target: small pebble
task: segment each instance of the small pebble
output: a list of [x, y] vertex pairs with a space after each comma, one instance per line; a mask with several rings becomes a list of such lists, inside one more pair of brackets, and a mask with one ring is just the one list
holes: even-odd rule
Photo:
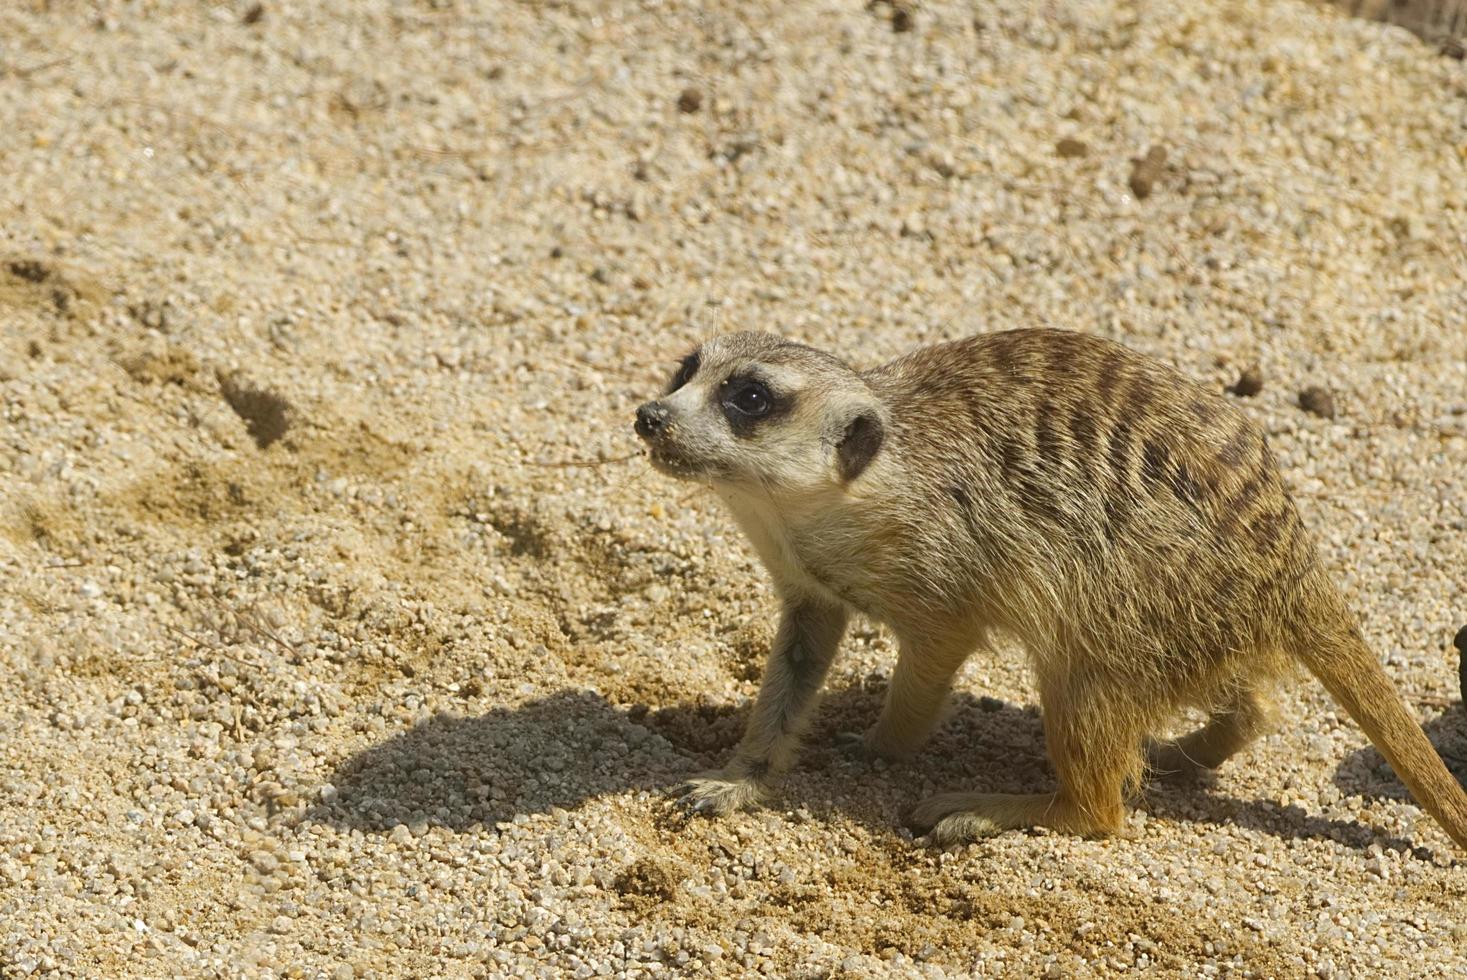
[[1168, 157], [1168, 151], [1163, 146], [1152, 146], [1143, 157], [1133, 159], [1133, 165], [1128, 184], [1137, 200], [1145, 200], [1150, 196], [1156, 184], [1163, 176]]
[[1085, 142], [1072, 138], [1062, 138], [1057, 142], [1055, 147], [1057, 155], [1064, 159], [1071, 159], [1082, 158], [1088, 154], [1089, 148]]
[[1300, 392], [1298, 400], [1299, 406], [1306, 411], [1322, 418], [1329, 419], [1335, 418], [1336, 411], [1334, 398], [1330, 391], [1320, 386], [1308, 386]]
[[690, 86], [682, 90], [677, 99], [677, 107], [681, 113], [689, 114], [698, 112], [702, 108], [704, 97], [702, 91], [695, 87]]
[[1243, 370], [1236, 381], [1226, 389], [1230, 393], [1240, 397], [1253, 397], [1263, 390], [1264, 384], [1262, 370], [1255, 365]]

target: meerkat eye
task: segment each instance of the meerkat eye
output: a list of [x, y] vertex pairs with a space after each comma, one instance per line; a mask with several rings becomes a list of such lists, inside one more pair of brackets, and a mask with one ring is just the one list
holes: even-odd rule
[[765, 415], [772, 407], [772, 399], [768, 388], [760, 382], [749, 381], [736, 388], [728, 398], [726, 403], [739, 412], [747, 416], [757, 417]]
[[684, 358], [669, 384], [666, 394], [671, 394], [686, 385], [696, 374], [700, 366], [700, 355], [695, 351]]

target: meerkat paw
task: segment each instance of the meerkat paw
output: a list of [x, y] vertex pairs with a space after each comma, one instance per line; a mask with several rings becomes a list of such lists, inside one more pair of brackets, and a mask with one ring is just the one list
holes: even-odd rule
[[876, 727], [863, 732], [841, 732], [836, 735], [836, 745], [843, 752], [853, 757], [866, 760], [882, 759], [889, 761], [901, 761], [911, 758], [916, 751], [907, 747], [896, 747], [881, 738]]
[[912, 812], [908, 822], [916, 831], [925, 829], [928, 842], [942, 846], [989, 837], [1007, 830], [1046, 827], [1054, 831], [1086, 837], [1110, 836], [1124, 833], [1124, 810], [1118, 785], [1112, 790], [1092, 794], [1088, 805], [1078, 803], [1064, 792], [1032, 794], [954, 793], [941, 794], [924, 801]]
[[1007, 829], [1005, 825], [984, 812], [984, 795], [967, 793], [943, 793], [926, 799], [911, 811], [906, 822], [912, 830], [922, 834], [929, 843], [938, 846], [946, 846], [975, 840], [996, 835]]
[[1122, 831], [1123, 814], [1118, 792], [1114, 801], [1098, 800], [1099, 806], [1082, 807], [1061, 792], [1034, 794], [946, 793], [929, 798], [916, 807], [908, 821], [914, 830], [926, 830], [926, 840], [939, 847], [989, 837], [1008, 830], [1044, 827], [1081, 836], [1105, 836]]
[[843, 731], [836, 734], [835, 739], [836, 748], [841, 752], [851, 758], [862, 761], [869, 761], [877, 756], [869, 745], [866, 732]]
[[1189, 756], [1181, 744], [1174, 741], [1164, 741], [1148, 740], [1145, 749], [1147, 772], [1153, 778], [1169, 782], [1185, 782], [1197, 779], [1214, 771], [1201, 762]]
[[764, 797], [764, 789], [754, 780], [747, 777], [731, 776], [722, 772], [713, 772], [691, 777], [674, 790], [681, 793], [673, 805], [689, 814], [713, 816], [722, 816], [755, 806]]
[[943, 818], [924, 835], [926, 841], [935, 847], [944, 847], [971, 842], [995, 836], [1004, 832], [1006, 828], [980, 813], [969, 811], [964, 811], [951, 814]]

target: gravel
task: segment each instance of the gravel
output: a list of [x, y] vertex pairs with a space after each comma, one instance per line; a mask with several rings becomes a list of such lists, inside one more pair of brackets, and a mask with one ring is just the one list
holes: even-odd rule
[[[1467, 759], [1450, 639], [1464, 620], [1467, 432], [1467, 75], [1408, 33], [1303, 2], [1001, 4], [719, 3], [98, 3], [8, 5], [0, 17], [0, 672], [0, 975], [69, 977], [780, 976], [1071, 975], [1143, 968], [1202, 974], [1459, 976], [1467, 966], [1467, 883], [1449, 843], [1315, 682], [1299, 684], [1282, 727], [1200, 788], [1149, 787], [1118, 840], [1016, 834], [942, 853], [914, 846], [899, 817], [922, 794], [958, 786], [1020, 792], [1050, 785], [1031, 683], [1016, 650], [972, 663], [931, 750], [907, 766], [866, 766], [832, 750], [833, 736], [874, 716], [895, 653], [891, 636], [866, 623], [853, 630], [801, 768], [770, 808], [717, 822], [678, 820], [662, 789], [727, 754], [755, 689], [775, 602], [747, 547], [713, 500], [656, 476], [636, 455], [630, 416], [696, 339], [722, 328], [778, 329], [868, 365], [920, 343], [1008, 326], [1059, 325], [1120, 338], [1220, 388], [1254, 366], [1269, 383], [1250, 398], [1331, 568], [1404, 695], [1460, 775]], [[1327, 378], [1335, 417], [1301, 411], [1297, 393]], [[1143, 202], [1130, 183], [1165, 148]]]

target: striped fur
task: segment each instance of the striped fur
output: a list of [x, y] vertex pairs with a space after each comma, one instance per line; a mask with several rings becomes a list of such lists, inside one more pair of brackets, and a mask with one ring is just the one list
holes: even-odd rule
[[[745, 739], [725, 770], [693, 780], [683, 802], [696, 809], [719, 813], [754, 802], [791, 761], [850, 611], [887, 623], [902, 646], [883, 714], [863, 740], [869, 751], [897, 757], [916, 752], [934, 726], [957, 668], [997, 630], [1019, 638], [1034, 664], [1058, 789], [1034, 796], [948, 794], [920, 803], [912, 818], [939, 843], [1039, 824], [1081, 834], [1115, 832], [1122, 824], [1124, 801], [1150, 767], [1169, 773], [1215, 767], [1268, 727], [1271, 690], [1303, 664], [1352, 712], [1427, 810], [1467, 849], [1467, 799], [1408, 715], [1326, 575], [1258, 427], [1230, 401], [1151, 359], [1104, 339], [1056, 330], [1025, 330], [985, 335], [919, 350], [870, 371], [858, 372], [832, 356], [769, 335], [744, 333], [715, 338], [699, 349], [697, 374], [659, 403], [672, 422], [650, 442], [654, 463], [680, 477], [706, 480], [723, 497], [765, 563], [784, 601], [784, 616]], [[791, 407], [785, 415], [732, 429], [720, 404], [720, 386], [753, 370], [768, 378]], [[841, 439], [858, 418], [876, 447], [853, 478], [842, 465]], [[1148, 741], [1188, 706], [1212, 712], [1207, 726], [1174, 744]]]

